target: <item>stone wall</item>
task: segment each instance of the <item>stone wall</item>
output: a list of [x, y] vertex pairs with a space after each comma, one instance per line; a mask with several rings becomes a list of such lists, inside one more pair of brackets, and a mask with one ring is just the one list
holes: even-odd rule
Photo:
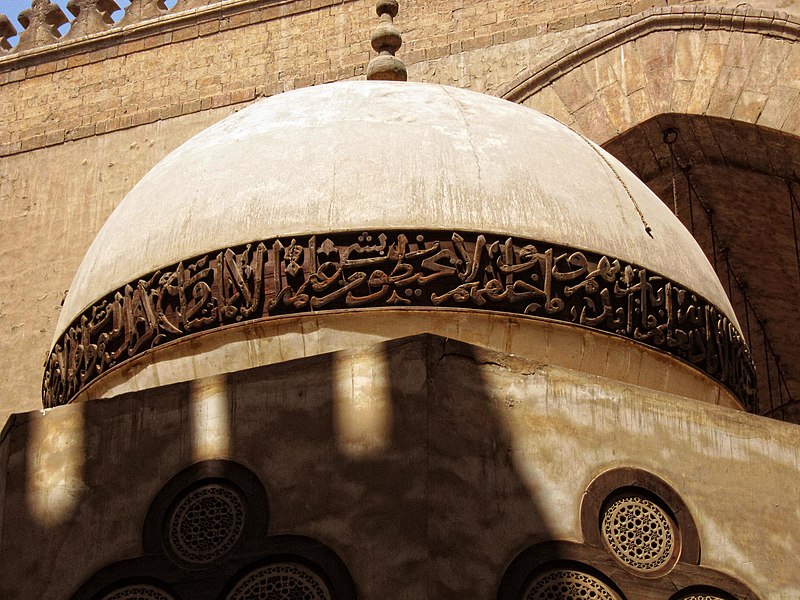
[[[526, 547], [555, 539], [607, 557], [602, 547], [586, 548], [585, 532], [598, 525], [582, 518], [582, 497], [597, 476], [615, 469], [639, 468], [663, 480], [677, 493], [695, 525], [699, 553], [689, 554], [688, 529], [684, 561], [667, 577], [635, 580], [611, 559], [594, 564], [618, 583], [629, 600], [666, 600], [686, 585], [708, 582], [710, 568], [736, 578], [762, 598], [791, 598], [800, 584], [793, 562], [798, 551], [796, 498], [800, 491], [796, 427], [563, 368], [547, 366], [439, 338], [421, 336], [122, 396], [17, 416], [0, 444], [0, 461], [8, 461], [0, 485], [7, 478], [0, 545], [0, 596], [19, 599], [69, 599], [79, 587], [112, 562], [141, 559], [148, 512], [163, 487], [183, 469], [201, 460], [230, 458], [253, 471], [265, 487], [269, 509], [266, 535], [305, 535], [335, 550], [352, 574], [360, 598], [494, 598], [508, 564]], [[152, 549], [144, 562], [127, 562], [113, 571], [117, 579], [136, 573], [201, 580], [202, 588], [189, 598], [217, 598], [221, 584], [212, 573], [178, 569]], [[222, 581], [237, 571], [221, 564]]]
[[699, 15], [690, 6], [648, 11], [584, 36], [577, 48], [569, 48], [545, 63], [535, 65], [513, 83], [498, 91], [505, 96], [547, 113], [602, 144], [657, 115], [672, 113], [712, 116], [758, 125], [796, 135], [800, 132], [800, 120], [797, 116], [800, 97], [800, 52], [795, 44], [800, 34], [800, 25], [790, 20], [779, 21], [779, 14], [746, 10], [737, 15], [731, 11], [709, 8]]
[[185, 139], [209, 126], [231, 110], [226, 108], [196, 114], [10, 156], [0, 160], [0, 197], [2, 201], [3, 246], [0, 252], [0, 331], [3, 341], [0, 354], [10, 367], [2, 385], [4, 392], [0, 407], [0, 421], [5, 422], [9, 413], [35, 409], [40, 403], [41, 376], [62, 302], [83, 255], [107, 217], [133, 185], [161, 158]]

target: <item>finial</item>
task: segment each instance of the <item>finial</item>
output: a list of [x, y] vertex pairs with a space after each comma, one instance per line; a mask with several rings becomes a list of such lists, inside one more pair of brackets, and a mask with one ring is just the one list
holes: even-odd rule
[[402, 45], [402, 38], [400, 33], [394, 25], [393, 20], [399, 12], [398, 0], [378, 0], [376, 4], [376, 11], [381, 20], [371, 37], [371, 43], [374, 50], [380, 54], [371, 60], [367, 68], [367, 80], [407, 81], [407, 71], [403, 62], [394, 55]]

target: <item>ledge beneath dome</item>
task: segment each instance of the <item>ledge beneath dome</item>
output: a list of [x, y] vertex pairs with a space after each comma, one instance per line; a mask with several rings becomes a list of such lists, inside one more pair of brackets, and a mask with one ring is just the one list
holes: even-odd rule
[[405, 308], [360, 309], [291, 316], [244, 323], [240, 325], [193, 335], [179, 343], [166, 344], [110, 370], [76, 395], [75, 402], [111, 397], [243, 370], [351, 349], [367, 347], [377, 343], [429, 333], [537, 363], [568, 369], [648, 390], [668, 393], [741, 411], [743, 406], [728, 389], [682, 360], [619, 336], [593, 331], [587, 328], [534, 318], [522, 318], [491, 312], [479, 312], [463, 309], [418, 310]]

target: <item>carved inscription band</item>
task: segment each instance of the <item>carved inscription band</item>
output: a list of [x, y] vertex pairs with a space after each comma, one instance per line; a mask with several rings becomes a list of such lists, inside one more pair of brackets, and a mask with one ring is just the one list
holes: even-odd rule
[[178, 263], [123, 286], [83, 312], [67, 329], [48, 358], [43, 384], [43, 402], [47, 408], [67, 403], [104, 372], [162, 344], [190, 335], [250, 320], [314, 311], [367, 307], [457, 307], [498, 311], [573, 323], [630, 338], [682, 358], [729, 387], [750, 410], [754, 406], [756, 383], [753, 361], [739, 332], [720, 310], [695, 293], [659, 275], [613, 258], [519, 238], [466, 232], [401, 232], [336, 234], [267, 240], [222, 250]]

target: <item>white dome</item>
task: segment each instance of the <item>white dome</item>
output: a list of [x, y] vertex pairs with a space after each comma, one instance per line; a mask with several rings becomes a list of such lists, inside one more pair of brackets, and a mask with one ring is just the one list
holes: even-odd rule
[[[662, 202], [618, 161], [568, 128], [536, 111], [493, 97], [442, 86], [387, 82], [347, 82], [294, 91], [258, 102], [194, 137], [153, 167], [114, 211], [86, 254], [65, 301], [42, 385], [46, 407], [94, 394], [117, 378], [134, 386], [133, 374], [145, 368], [152, 384], [220, 368], [208, 343], [233, 350], [231, 336], [245, 331], [251, 338], [243, 368], [264, 364], [265, 320], [284, 316], [323, 328], [316, 315], [345, 311], [343, 328], [382, 327], [397, 337], [442, 329], [453, 311], [472, 311], [471, 328], [486, 314], [502, 315], [537, 340], [536, 324], [559, 322], [612, 334], [617, 348], [634, 341], [643, 353], [645, 345], [679, 359], [729, 387], [747, 403], [753, 394], [753, 367], [728, 300], [716, 274], [692, 236]], [[158, 364], [171, 348], [179, 350], [172, 375], [161, 377]], [[420, 330], [420, 313], [442, 320]], [[541, 360], [562, 360], [554, 343]], [[391, 311], [390, 327], [377, 325]], [[689, 393], [676, 382], [675, 391]]]
[[207, 252], [269, 237], [389, 229], [430, 229], [463, 230], [517, 236], [594, 252], [648, 268], [702, 295], [735, 322], [733, 311], [717, 276], [696, 242], [665, 205], [617, 160], [555, 120], [530, 109], [486, 95], [438, 85], [385, 82], [345, 82], [292, 91], [257, 102], [189, 140], [154, 167], [124, 199], [95, 238], [72, 283], [57, 326], [56, 340], [82, 311], [113, 290], [158, 269]]

